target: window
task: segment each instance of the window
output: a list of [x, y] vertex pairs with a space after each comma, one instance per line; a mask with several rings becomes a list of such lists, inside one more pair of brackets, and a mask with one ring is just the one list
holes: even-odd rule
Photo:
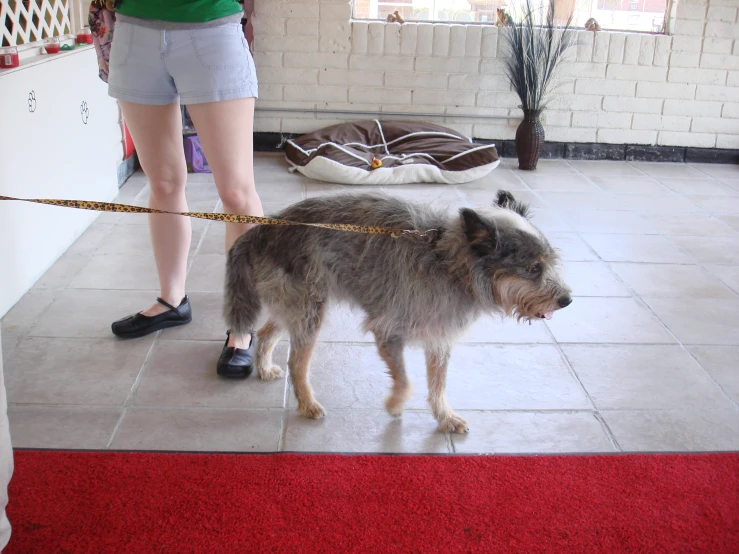
[[[354, 17], [358, 19], [376, 19], [385, 20], [388, 14], [398, 11], [406, 21], [429, 21], [495, 23], [497, 9], [502, 8], [515, 19], [525, 5], [525, 0], [354, 0]], [[603, 29], [645, 32], [661, 32], [667, 6], [667, 0], [556, 0], [557, 13], [564, 17], [573, 13], [573, 27], [582, 28], [588, 19], [595, 18]], [[531, 6], [542, 7], [548, 5], [548, 0], [531, 0]]]
[[2, 36], [1, 46], [14, 46], [27, 44], [43, 40], [50, 37], [67, 35], [71, 33], [70, 14], [70, 4], [75, 0], [0, 0], [0, 29]]

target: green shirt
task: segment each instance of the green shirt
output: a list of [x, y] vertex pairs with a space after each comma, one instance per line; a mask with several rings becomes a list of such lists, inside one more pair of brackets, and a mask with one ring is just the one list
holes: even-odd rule
[[237, 0], [122, 0], [116, 11], [121, 14], [144, 19], [149, 19], [173, 22], [191, 22], [196, 23], [205, 22], [239, 13], [243, 9]]

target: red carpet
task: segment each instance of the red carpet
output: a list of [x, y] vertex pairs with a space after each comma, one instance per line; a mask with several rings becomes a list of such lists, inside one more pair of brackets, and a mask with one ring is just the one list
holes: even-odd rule
[[11, 484], [9, 513], [14, 533], [6, 553], [152, 553], [373, 552], [444, 553], [457, 552], [739, 552], [739, 454], [510, 457], [289, 455], [239, 455], [53, 452], [16, 451], [16, 473]]

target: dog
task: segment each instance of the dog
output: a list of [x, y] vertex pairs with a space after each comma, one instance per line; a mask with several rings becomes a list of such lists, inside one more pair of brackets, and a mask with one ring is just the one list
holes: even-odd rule
[[571, 292], [558, 271], [559, 257], [542, 233], [530, 222], [527, 205], [517, 201], [509, 191], [499, 191], [493, 205], [479, 209], [464, 208], [451, 215], [393, 196], [347, 194], [306, 199], [289, 207], [274, 217], [299, 223], [340, 223], [400, 229], [431, 230], [427, 236], [405, 235], [399, 236], [358, 234], [305, 226], [256, 226], [237, 239], [227, 255], [224, 315], [233, 333], [250, 333], [264, 307], [269, 307], [270, 319], [256, 334], [254, 365], [260, 378], [268, 380], [282, 377], [283, 370], [272, 363], [272, 352], [284, 330], [290, 334], [289, 368], [301, 415], [322, 418], [326, 412], [316, 399], [309, 382], [309, 363], [328, 304], [335, 301], [350, 303], [365, 312], [364, 331], [373, 333], [379, 352], [393, 380], [392, 391], [385, 404], [390, 415], [400, 416], [412, 390], [403, 363], [404, 346], [419, 343], [425, 350], [430, 406], [442, 432], [468, 432], [468, 424], [449, 407], [445, 392], [447, 368], [453, 343], [482, 314], [498, 314], [524, 320], [551, 318], [554, 312], [572, 303]]

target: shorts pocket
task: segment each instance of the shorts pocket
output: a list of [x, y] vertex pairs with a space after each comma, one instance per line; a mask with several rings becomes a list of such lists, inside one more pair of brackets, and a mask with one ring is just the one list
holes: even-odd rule
[[133, 48], [134, 26], [129, 24], [119, 22], [114, 30], [110, 53], [109, 66], [120, 68], [126, 65], [131, 55]]
[[245, 41], [240, 25], [234, 24], [211, 28], [192, 30], [192, 39], [197, 58], [202, 66], [208, 69], [234, 69], [249, 68], [249, 54], [244, 45]]

